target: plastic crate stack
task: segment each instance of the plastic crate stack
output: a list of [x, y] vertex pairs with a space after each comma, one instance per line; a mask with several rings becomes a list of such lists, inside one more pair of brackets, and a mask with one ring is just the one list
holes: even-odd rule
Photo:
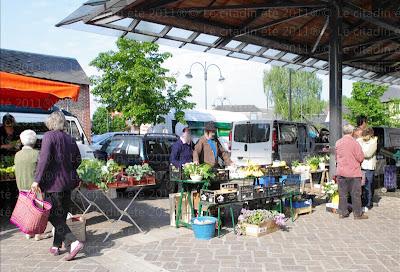
[[280, 180], [283, 186], [283, 192], [284, 194], [299, 193], [301, 192], [301, 175], [294, 174], [294, 175], [281, 176], [281, 180]]

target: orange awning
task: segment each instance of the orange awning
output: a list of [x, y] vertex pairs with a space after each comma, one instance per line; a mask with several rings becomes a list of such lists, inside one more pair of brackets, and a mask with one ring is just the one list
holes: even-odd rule
[[42, 108], [47, 110], [61, 99], [68, 98], [77, 101], [79, 94], [80, 86], [77, 85], [42, 79], [26, 76], [13, 74], [4, 72], [0, 72], [0, 105], [14, 105], [22, 107]]

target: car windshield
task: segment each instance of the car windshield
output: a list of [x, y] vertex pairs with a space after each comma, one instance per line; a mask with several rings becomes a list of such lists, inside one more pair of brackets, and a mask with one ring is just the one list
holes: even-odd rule
[[140, 155], [140, 144], [141, 140], [139, 137], [131, 136], [124, 136], [120, 135], [122, 136], [117, 136], [113, 137], [109, 144], [106, 147], [105, 152], [110, 155], [110, 154], [114, 153], [130, 155]]
[[92, 142], [95, 143], [99, 142], [109, 137], [110, 135], [109, 133], [105, 133], [105, 134], [98, 135], [94, 135], [92, 138]]

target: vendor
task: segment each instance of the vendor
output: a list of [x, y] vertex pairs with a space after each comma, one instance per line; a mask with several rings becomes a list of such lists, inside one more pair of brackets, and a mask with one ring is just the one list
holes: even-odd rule
[[181, 167], [185, 164], [193, 161], [193, 150], [194, 146], [191, 137], [191, 133], [189, 127], [182, 124], [178, 122], [175, 129], [175, 133], [180, 137], [174, 144], [171, 151], [170, 158], [170, 163], [177, 168]]
[[195, 146], [193, 153], [193, 161], [197, 164], [206, 163], [216, 168], [218, 167], [218, 159], [220, 156], [223, 160], [225, 165], [228, 166], [232, 164], [229, 154], [224, 149], [216, 137], [216, 128], [214, 122], [208, 122], [205, 127], [205, 133], [199, 140]]
[[18, 136], [15, 131], [15, 123], [16, 125], [15, 119], [12, 115], [8, 114], [6, 114], [5, 116], [4, 114], [2, 121], [2, 125], [0, 128], [0, 150], [2, 155], [14, 155], [18, 149], [16, 143], [18, 140]]

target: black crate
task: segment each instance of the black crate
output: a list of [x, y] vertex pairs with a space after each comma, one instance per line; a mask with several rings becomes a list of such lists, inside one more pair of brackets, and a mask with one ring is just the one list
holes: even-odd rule
[[170, 165], [169, 170], [169, 176], [171, 181], [182, 180], [184, 179], [184, 176], [182, 167], [180, 167], [178, 168], [173, 165]]
[[252, 185], [245, 185], [243, 186], [239, 186], [238, 193], [238, 197], [239, 201], [245, 201], [254, 199], [254, 186]]
[[236, 192], [222, 192], [218, 190], [201, 190], [200, 193], [201, 201], [213, 204], [223, 204], [232, 202], [236, 202], [238, 199], [238, 193]]
[[255, 199], [260, 198], [265, 198], [266, 194], [266, 190], [265, 187], [261, 186], [257, 186], [259, 185], [253, 187], [254, 194], [254, 197]]
[[214, 179], [218, 181], [229, 181], [229, 170], [221, 169], [216, 169], [215, 171], [215, 175], [216, 175]]
[[266, 170], [266, 176], [281, 176], [282, 174], [283, 167], [267, 167]]
[[221, 182], [220, 187], [221, 191], [223, 189], [234, 189], [238, 190], [239, 186], [239, 184], [235, 182], [229, 182], [227, 183], [222, 183]]
[[282, 184], [276, 184], [269, 186], [265, 187], [266, 193], [266, 197], [276, 197], [281, 196], [283, 192], [283, 188]]

